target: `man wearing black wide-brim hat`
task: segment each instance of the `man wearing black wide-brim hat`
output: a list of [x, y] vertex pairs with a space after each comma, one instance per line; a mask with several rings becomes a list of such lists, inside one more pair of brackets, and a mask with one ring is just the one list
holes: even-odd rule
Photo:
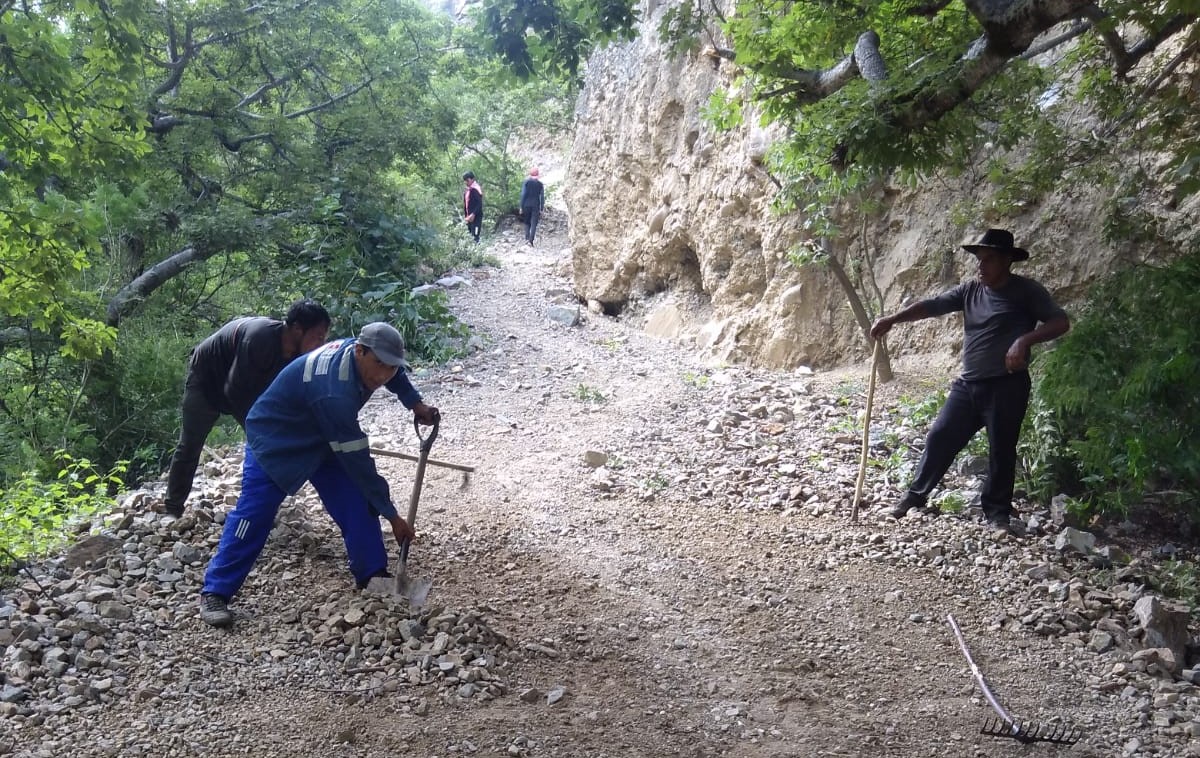
[[989, 523], [1008, 529], [1011, 516], [1018, 440], [1030, 393], [1028, 366], [1031, 346], [1057, 338], [1069, 330], [1069, 318], [1040, 284], [1011, 272], [1012, 263], [1028, 259], [1029, 252], [1016, 246], [1012, 233], [1002, 229], [990, 229], [962, 248], [976, 256], [978, 276], [939, 296], [921, 301], [876, 321], [871, 330], [872, 339], [881, 339], [893, 325], [960, 311], [964, 313], [963, 372], [952, 384], [947, 400], [927, 435], [925, 450], [908, 491], [890, 512], [898, 519], [914, 508], [923, 508], [957, 455], [980, 428], [986, 428], [989, 442], [989, 472], [981, 494], [981, 506]]

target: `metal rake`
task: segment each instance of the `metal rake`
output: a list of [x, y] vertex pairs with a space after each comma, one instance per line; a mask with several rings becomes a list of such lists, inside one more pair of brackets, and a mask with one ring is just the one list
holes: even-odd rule
[[1039, 724], [1035, 722], [1027, 724], [1002, 718], [987, 718], [980, 732], [984, 735], [1014, 739], [1026, 744], [1038, 742], [1067, 745], [1074, 745], [1083, 735], [1082, 730], [1077, 727], [1061, 724]]
[[1039, 724], [1035, 722], [1028, 723], [1017, 721], [1005, 710], [989, 687], [982, 673], [972, 658], [960, 628], [952, 615], [947, 615], [947, 620], [970, 667], [973, 676], [985, 698], [997, 714], [999, 718], [988, 718], [979, 733], [989, 736], [1014, 739], [1025, 744], [1042, 742], [1051, 744], [1072, 745], [1078, 742], [1083, 736], [1084, 732], [1080, 728], [1063, 724]]

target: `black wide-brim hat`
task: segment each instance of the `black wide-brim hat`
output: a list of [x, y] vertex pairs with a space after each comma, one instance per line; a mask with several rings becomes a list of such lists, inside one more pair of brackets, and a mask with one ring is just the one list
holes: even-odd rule
[[976, 241], [962, 244], [963, 249], [973, 254], [991, 250], [1009, 253], [1013, 262], [1029, 259], [1029, 253], [1025, 249], [1016, 247], [1013, 235], [1009, 230], [992, 228], [985, 231]]

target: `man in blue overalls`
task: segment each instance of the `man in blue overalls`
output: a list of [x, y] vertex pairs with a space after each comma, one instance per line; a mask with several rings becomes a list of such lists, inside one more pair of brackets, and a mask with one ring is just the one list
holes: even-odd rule
[[393, 391], [421, 424], [433, 424], [439, 411], [425, 404], [403, 370], [405, 346], [399, 331], [383, 322], [364, 325], [358, 337], [334, 341], [291, 362], [252, 406], [246, 422], [247, 439], [240, 497], [226, 520], [217, 552], [208, 565], [200, 603], [202, 620], [213, 626], [228, 626], [234, 618], [227, 604], [241, 587], [266, 542], [282, 499], [298, 491], [305, 482], [311, 482], [343, 536], [351, 572], [360, 588], [372, 577], [387, 574], [388, 556], [377, 519], [386, 518], [398, 543], [414, 537], [414, 532], [392, 503], [387, 482], [379, 475], [369, 451], [369, 440], [358, 424], [358, 412], [380, 386]]

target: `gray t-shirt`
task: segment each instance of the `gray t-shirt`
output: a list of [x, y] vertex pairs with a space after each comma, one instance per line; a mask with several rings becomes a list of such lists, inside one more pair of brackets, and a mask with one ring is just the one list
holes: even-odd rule
[[932, 317], [962, 310], [964, 314], [963, 370], [962, 379], [976, 380], [1008, 375], [1004, 357], [1016, 339], [1034, 329], [1037, 325], [1066, 315], [1042, 286], [1033, 280], [1011, 274], [1004, 286], [994, 291], [977, 280], [966, 281], [939, 296], [921, 302]]

